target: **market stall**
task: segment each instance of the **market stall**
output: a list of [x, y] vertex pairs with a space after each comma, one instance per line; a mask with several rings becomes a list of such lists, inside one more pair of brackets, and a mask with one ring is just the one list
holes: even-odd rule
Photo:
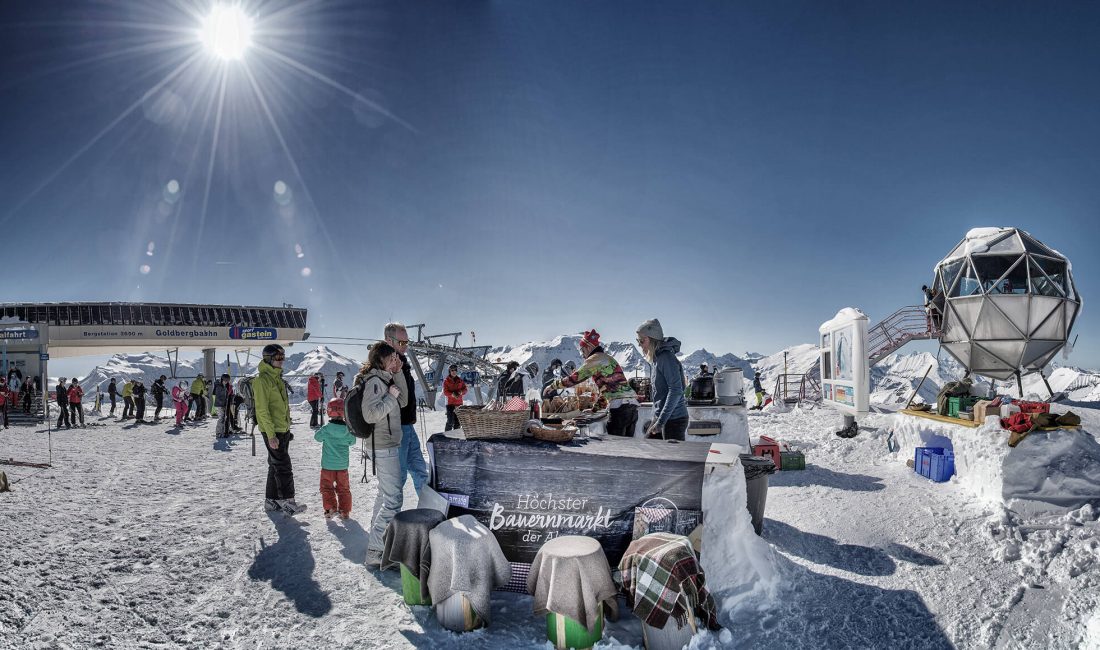
[[748, 448], [729, 444], [653, 441], [610, 437], [577, 439], [565, 445], [528, 439], [514, 440], [467, 440], [460, 429], [434, 435], [427, 441], [434, 489], [451, 503], [450, 516], [471, 514], [496, 536], [517, 577], [526, 576], [526, 568], [546, 541], [562, 535], [586, 535], [599, 540], [612, 564], [617, 563], [637, 533], [663, 531], [699, 537], [703, 516], [703, 485], [715, 476], [742, 472], [738, 456]]
[[[734, 444], [749, 448], [749, 430], [745, 405], [729, 406], [724, 405], [694, 406], [689, 405], [688, 410], [692, 424], [690, 424], [685, 437], [687, 441]], [[643, 438], [646, 425], [652, 421], [654, 414], [653, 403], [644, 401], [639, 407], [635, 438]]]

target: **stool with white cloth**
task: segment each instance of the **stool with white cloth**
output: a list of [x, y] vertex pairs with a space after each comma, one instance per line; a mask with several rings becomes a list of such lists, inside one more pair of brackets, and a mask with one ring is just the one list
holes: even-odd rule
[[431, 568], [428, 579], [428, 588], [432, 602], [436, 603], [436, 616], [442, 626], [453, 631], [468, 631], [491, 623], [490, 593], [493, 588], [508, 583], [512, 569], [494, 535], [471, 515], [463, 515], [438, 524], [429, 533]]
[[602, 637], [605, 606], [613, 620], [617, 618], [617, 588], [612, 579], [606, 556], [598, 540], [585, 536], [561, 536], [546, 542], [540, 549], [531, 567], [527, 585], [529, 593], [534, 596], [534, 614], [547, 614], [547, 636], [556, 648], [590, 648]]

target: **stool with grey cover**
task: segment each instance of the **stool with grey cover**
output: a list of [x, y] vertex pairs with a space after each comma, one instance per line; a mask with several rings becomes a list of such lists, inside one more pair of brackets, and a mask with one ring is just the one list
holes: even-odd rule
[[442, 626], [453, 631], [467, 631], [489, 624], [491, 620], [490, 593], [493, 588], [507, 584], [511, 574], [511, 567], [494, 535], [470, 514], [442, 522], [430, 531], [429, 540], [432, 566], [428, 579], [428, 589], [432, 600], [436, 605], [436, 616]]
[[400, 564], [403, 594], [407, 605], [431, 605], [427, 584], [431, 561], [429, 533], [434, 527], [445, 520], [444, 515], [435, 509], [418, 508], [399, 512], [388, 526], [384, 534], [384, 549], [381, 567], [385, 569], [395, 564]]
[[598, 540], [585, 536], [561, 536], [546, 542], [541, 548], [531, 566], [527, 587], [529, 593], [534, 596], [534, 614], [547, 614], [547, 636], [556, 648], [591, 648], [602, 636], [604, 608], [608, 608], [613, 621], [617, 616], [616, 587], [612, 579], [606, 556]]

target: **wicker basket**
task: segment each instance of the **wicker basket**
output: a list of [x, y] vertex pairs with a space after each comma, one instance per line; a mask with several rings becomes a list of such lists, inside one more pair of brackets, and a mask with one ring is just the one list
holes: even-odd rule
[[528, 430], [534, 438], [538, 440], [562, 444], [571, 442], [578, 431], [576, 427], [566, 427], [558, 428], [551, 425], [545, 425], [540, 427], [530, 426]]
[[529, 411], [491, 411], [476, 407], [464, 407], [456, 408], [456, 414], [462, 429], [467, 439], [473, 440], [484, 439], [518, 439], [523, 437], [526, 424], [530, 416]]

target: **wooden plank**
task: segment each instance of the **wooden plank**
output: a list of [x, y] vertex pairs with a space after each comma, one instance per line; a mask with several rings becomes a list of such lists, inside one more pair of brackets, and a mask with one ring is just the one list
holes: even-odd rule
[[[901, 409], [897, 412], [904, 414], [962, 426], [970, 428], [977, 428], [984, 424], [968, 420], [964, 420], [947, 416], [943, 416], [935, 413], [908, 409]], [[1061, 429], [1075, 429], [1080, 428], [1080, 425], [1062, 425], [1064, 426], [1044, 427], [1037, 429], [1043, 431], [1053, 431]]]
[[897, 412], [912, 416], [924, 418], [971, 428], [981, 427], [981, 423], [977, 423], [971, 420], [966, 420], [940, 415], [936, 413], [923, 411], [919, 411], [908, 409], [902, 409]]

